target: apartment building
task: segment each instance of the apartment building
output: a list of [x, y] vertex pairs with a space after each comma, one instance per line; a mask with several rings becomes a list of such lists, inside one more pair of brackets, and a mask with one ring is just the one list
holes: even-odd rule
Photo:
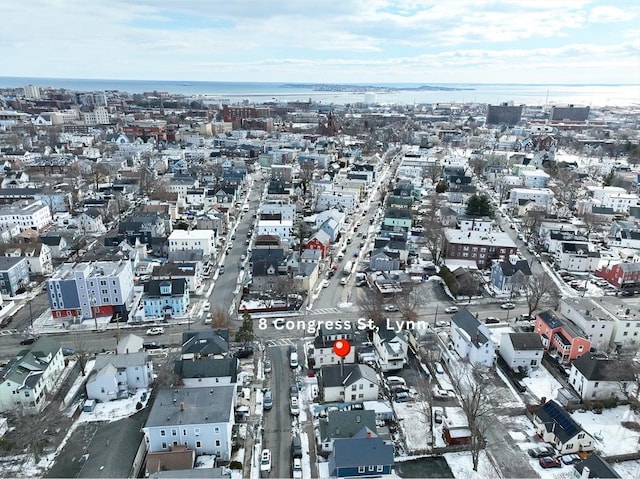
[[192, 250], [202, 250], [204, 258], [215, 258], [216, 254], [215, 246], [216, 244], [216, 234], [215, 230], [174, 230], [168, 238], [169, 254], [179, 251]]
[[456, 259], [475, 261], [478, 268], [483, 269], [491, 265], [492, 260], [509, 260], [509, 257], [516, 254], [518, 250], [516, 245], [507, 233], [501, 232], [464, 231], [451, 229], [445, 229], [445, 239], [444, 256], [447, 260]]
[[39, 200], [25, 200], [0, 207], [0, 230], [6, 231], [17, 225], [21, 233], [27, 230], [34, 230], [38, 232], [43, 232], [52, 222], [50, 207]]

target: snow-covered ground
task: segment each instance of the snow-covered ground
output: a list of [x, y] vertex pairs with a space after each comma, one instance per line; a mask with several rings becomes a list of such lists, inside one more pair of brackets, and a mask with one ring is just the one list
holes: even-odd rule
[[558, 390], [562, 388], [562, 385], [543, 367], [533, 370], [529, 373], [529, 377], [527, 377], [522, 380], [530, 392], [539, 399], [543, 397], [547, 399], [554, 399]]
[[614, 469], [621, 477], [631, 479], [640, 479], [640, 459], [635, 461], [628, 461], [620, 463], [613, 464]]
[[604, 456], [637, 452], [640, 448], [640, 432], [631, 430], [622, 426], [620, 422], [634, 422], [640, 425], [640, 415], [630, 410], [629, 406], [620, 406], [613, 409], [604, 409], [602, 414], [596, 414], [592, 411], [582, 412], [577, 411], [572, 413], [572, 417], [581, 425], [583, 429], [593, 436], [596, 440], [596, 447]]
[[[150, 390], [144, 389], [138, 389], [134, 395], [128, 398], [96, 404], [93, 411], [89, 412], [82, 412], [76, 422], [80, 423], [98, 421], [116, 421], [130, 416], [137, 412], [136, 405], [139, 401], [144, 408], [146, 406], [150, 395]], [[142, 399], [143, 393], [145, 396], [144, 402]]]
[[444, 456], [453, 474], [456, 479], [482, 479], [499, 477], [497, 472], [489, 460], [484, 450], [481, 451], [479, 456], [478, 471], [473, 471], [473, 464], [471, 454], [470, 452], [449, 453], [445, 453]]
[[429, 448], [431, 441], [431, 416], [429, 413], [428, 405], [421, 401], [416, 402], [394, 403], [394, 408], [399, 421], [400, 427], [404, 435], [408, 453], [423, 453]]

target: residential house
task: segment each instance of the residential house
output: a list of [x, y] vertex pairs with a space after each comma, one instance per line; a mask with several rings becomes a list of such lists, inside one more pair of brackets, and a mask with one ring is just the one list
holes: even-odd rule
[[334, 440], [339, 439], [351, 438], [365, 428], [369, 431], [375, 433], [376, 429], [376, 413], [371, 410], [346, 410], [344, 411], [329, 411], [328, 415], [326, 419], [320, 419], [318, 426], [318, 432], [317, 439], [323, 452], [329, 453], [333, 451], [333, 446]]
[[305, 249], [300, 256], [300, 261], [298, 265], [297, 272], [294, 277], [294, 281], [297, 289], [303, 291], [309, 291], [314, 288], [319, 278], [320, 271], [321, 249]]
[[491, 280], [493, 287], [501, 291], [511, 293], [520, 292], [526, 290], [530, 278], [532, 274], [529, 264], [525, 259], [521, 260], [516, 256], [510, 256], [508, 261], [496, 261], [491, 268]]
[[164, 280], [151, 280], [143, 283], [144, 289], [143, 303], [146, 318], [156, 318], [169, 319], [175, 317], [182, 317], [187, 314], [189, 305], [189, 291], [185, 279], [168, 279]]
[[370, 264], [369, 266], [372, 271], [397, 271], [401, 269], [400, 252], [388, 251], [382, 248], [380, 248], [373, 251], [370, 258]]
[[304, 245], [304, 249], [310, 249], [319, 250], [321, 253], [321, 258], [327, 257], [329, 253], [330, 244], [331, 240], [329, 235], [323, 231], [321, 229], [315, 233], [306, 241]]
[[345, 364], [343, 365], [336, 365], [322, 366], [320, 370], [319, 389], [323, 402], [357, 402], [378, 400], [379, 382], [377, 374], [371, 367], [361, 364]]
[[391, 477], [394, 462], [393, 451], [393, 446], [368, 431], [364, 437], [360, 437], [345, 439], [336, 439], [334, 443], [333, 452], [329, 457], [329, 478], [378, 477]]
[[220, 358], [206, 357], [201, 359], [181, 360], [175, 361], [175, 365], [174, 372], [180, 376], [185, 387], [213, 387], [231, 385], [236, 383], [238, 379], [238, 372], [239, 368], [238, 359], [234, 357], [226, 357]]
[[139, 336], [132, 334], [125, 334], [119, 341], [116, 347], [117, 354], [124, 354], [135, 353], [143, 351], [143, 339]]
[[606, 309], [602, 307], [602, 302], [594, 298], [584, 297], [564, 297], [559, 304], [559, 312], [580, 328], [591, 342], [591, 346], [601, 350], [607, 350], [613, 337], [617, 321], [615, 315], [611, 315]]
[[53, 267], [51, 249], [44, 243], [34, 242], [36, 243], [10, 243], [0, 244], [0, 255], [10, 257], [22, 257], [26, 259], [29, 273], [31, 275], [50, 275], [53, 271]]
[[411, 210], [398, 208], [386, 208], [382, 224], [390, 228], [394, 231], [404, 230], [407, 231], [411, 229], [413, 221], [413, 214]]
[[512, 208], [516, 208], [521, 200], [527, 200], [536, 204], [537, 205], [546, 209], [550, 208], [554, 199], [554, 195], [553, 191], [547, 188], [513, 188], [509, 191], [508, 200]]
[[609, 463], [597, 454], [591, 454], [580, 462], [574, 465], [574, 475], [575, 479], [620, 479], [622, 478]]
[[29, 282], [29, 263], [26, 257], [14, 257], [0, 256], [0, 292], [4, 295], [13, 297], [21, 290], [27, 286]]
[[539, 169], [531, 171], [522, 171], [520, 175], [522, 176], [523, 180], [523, 184], [525, 188], [546, 188], [550, 175]]
[[198, 331], [191, 331], [183, 332], [182, 339], [182, 348], [181, 359], [185, 360], [200, 359], [209, 357], [214, 358], [222, 358], [227, 356], [229, 351], [229, 330], [224, 328], [215, 328]]
[[562, 318], [552, 311], [548, 310], [537, 314], [534, 328], [534, 332], [541, 336], [543, 347], [560, 362], [565, 364], [570, 362], [589, 351], [591, 347], [591, 343], [586, 337], [585, 333], [567, 319]]
[[596, 272], [596, 275], [606, 280], [611, 284], [621, 290], [635, 290], [640, 288], [640, 262], [629, 263], [625, 262], [619, 262], [621, 263], [608, 264]]
[[49, 247], [51, 251], [51, 255], [53, 259], [64, 259], [68, 258], [71, 253], [71, 249], [69, 243], [65, 237], [59, 234], [47, 234], [40, 236], [40, 241]]
[[216, 232], [213, 230], [174, 230], [168, 238], [169, 253], [186, 250], [202, 250], [204, 257], [209, 260], [216, 259]]
[[377, 328], [373, 334], [373, 344], [377, 352], [378, 358], [378, 363], [382, 372], [387, 372], [401, 370], [408, 359], [408, 341], [405, 333], [396, 331], [388, 328]]
[[453, 446], [470, 444], [472, 435], [468, 420], [461, 407], [447, 407], [446, 412], [446, 417], [443, 418], [442, 431], [443, 438], [447, 444]]
[[202, 284], [203, 282], [204, 269], [201, 262], [168, 262], [159, 266], [154, 266], [152, 272], [152, 279], [160, 280], [175, 279], [185, 279], [189, 293], [195, 293]]
[[481, 365], [489, 367], [493, 366], [495, 351], [495, 346], [491, 339], [491, 334], [487, 326], [483, 324], [471, 313], [465, 308], [452, 315], [451, 322], [451, 340], [456, 351], [461, 358], [466, 359], [473, 365]]
[[48, 205], [39, 200], [22, 200], [11, 204], [0, 206], [0, 230], [8, 230], [14, 226], [18, 226], [20, 232], [27, 230], [33, 230], [39, 233], [43, 232], [51, 225], [52, 221], [51, 211]]
[[125, 354], [100, 354], [96, 356], [94, 368], [86, 383], [87, 398], [103, 402], [125, 398], [140, 388], [148, 388], [153, 381], [153, 364], [151, 358], [147, 352], [142, 351]]
[[474, 231], [465, 231], [449, 229], [445, 229], [445, 234], [444, 257], [448, 260], [466, 260], [474, 263], [480, 269], [490, 266], [493, 260], [509, 260], [510, 255], [516, 255], [518, 250], [516, 245], [509, 235], [503, 232], [493, 232], [489, 233]]
[[626, 399], [630, 396], [635, 385], [635, 376], [632, 370], [619, 360], [604, 358], [588, 352], [572, 362], [568, 382], [584, 401], [593, 401], [617, 399], [621, 400]]
[[544, 441], [553, 444], [561, 455], [579, 452], [593, 451], [595, 447], [593, 437], [583, 430], [581, 427], [563, 407], [557, 401], [551, 400], [533, 411], [533, 423], [537, 433]]
[[318, 329], [312, 346], [308, 351], [310, 367], [317, 369], [323, 366], [328, 365], [339, 364], [341, 360], [345, 363], [354, 363], [356, 355], [356, 348], [352, 346], [348, 355], [343, 358], [338, 357], [333, 350], [333, 346], [336, 340], [344, 339], [352, 342], [354, 335], [353, 330], [338, 330], [327, 328], [323, 323]]
[[163, 389], [158, 392], [143, 429], [149, 452], [167, 451], [176, 446], [183, 445], [196, 451], [196, 455], [213, 455], [222, 461], [229, 461], [231, 456], [232, 442], [232, 431], [236, 398], [235, 385], [211, 388], [207, 387], [193, 388]]
[[591, 249], [592, 245], [588, 242], [566, 241], [561, 241], [558, 248], [556, 249], [554, 257], [557, 267], [568, 271], [587, 272], [593, 272], [598, 269], [600, 261], [600, 252]]
[[457, 221], [459, 229], [463, 231], [475, 231], [487, 233], [492, 233], [494, 223], [493, 219], [486, 217], [478, 217], [458, 216]]
[[275, 249], [258, 248], [257, 245], [252, 251], [249, 264], [251, 275], [251, 290], [258, 292], [270, 292], [275, 291], [278, 287], [279, 277], [281, 273], [280, 268], [284, 260], [284, 252], [283, 248]]
[[508, 367], [514, 371], [526, 371], [540, 367], [544, 351], [539, 334], [533, 333], [503, 333], [501, 337], [499, 353]]
[[107, 230], [103, 220], [104, 220], [103, 213], [97, 208], [87, 208], [85, 211], [78, 215], [75, 219], [78, 226], [84, 234], [104, 234]]
[[47, 395], [55, 393], [65, 367], [63, 354], [59, 343], [47, 337], [41, 337], [31, 345], [23, 349], [13, 358], [4, 367], [0, 372], [0, 412], [14, 412], [22, 410], [34, 414], [39, 412], [44, 408]]

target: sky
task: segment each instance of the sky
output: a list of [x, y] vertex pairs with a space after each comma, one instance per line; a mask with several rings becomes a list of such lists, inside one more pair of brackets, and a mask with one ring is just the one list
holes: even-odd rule
[[517, 0], [495, 1], [471, 0], [173, 0], [1, 0], [0, 5], [0, 76], [107, 79], [200, 81], [243, 81], [328, 83], [495, 83], [640, 84], [640, 3], [630, 0]]

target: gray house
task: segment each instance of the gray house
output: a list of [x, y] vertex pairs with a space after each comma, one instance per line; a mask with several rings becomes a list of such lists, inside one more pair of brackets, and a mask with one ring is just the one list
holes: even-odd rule
[[168, 451], [175, 446], [182, 445], [195, 451], [197, 455], [215, 455], [222, 461], [230, 461], [232, 442], [232, 429], [234, 422], [234, 411], [236, 402], [235, 385], [212, 387], [169, 389], [160, 390], [154, 402], [145, 425], [142, 429], [146, 437], [149, 452]]
[[181, 377], [186, 387], [213, 387], [234, 384], [237, 382], [238, 369], [238, 359], [233, 357], [227, 357], [223, 358], [207, 358], [195, 360], [181, 360], [175, 361], [175, 373]]
[[499, 290], [505, 292], [515, 292], [525, 290], [528, 280], [532, 274], [527, 260], [520, 260], [515, 256], [510, 256], [508, 261], [499, 261], [494, 264], [491, 271], [491, 280], [494, 287]]
[[198, 359], [207, 357], [218, 358], [226, 357], [229, 349], [229, 329], [219, 328], [221, 329], [211, 329], [199, 331], [191, 331], [183, 332], [182, 343], [182, 360]]
[[329, 457], [329, 474], [331, 478], [354, 477], [383, 477], [391, 474], [394, 461], [393, 446], [385, 443], [382, 439], [367, 431], [363, 431], [363, 437], [358, 437], [346, 439], [338, 439], [334, 441], [334, 451]]
[[344, 411], [329, 411], [327, 419], [320, 419], [319, 426], [319, 436], [317, 436], [321, 447], [324, 452], [331, 452], [333, 449], [333, 443], [334, 439], [350, 438], [360, 431], [364, 428], [368, 428], [369, 431], [376, 432], [376, 418], [375, 411], [369, 410], [354, 410], [348, 411]]
[[104, 402], [128, 397], [129, 392], [134, 392], [137, 388], [148, 388], [153, 380], [153, 364], [147, 352], [143, 351], [126, 354], [100, 354], [96, 356], [95, 365], [92, 373], [87, 381], [86, 388], [88, 398]]
[[393, 251], [386, 251], [383, 249], [376, 249], [372, 254], [370, 260], [370, 269], [374, 271], [396, 271], [400, 270], [400, 253]]
[[29, 282], [29, 269], [28, 262], [26, 257], [0, 257], [0, 290], [3, 295], [15, 296], [20, 289], [26, 286]]

